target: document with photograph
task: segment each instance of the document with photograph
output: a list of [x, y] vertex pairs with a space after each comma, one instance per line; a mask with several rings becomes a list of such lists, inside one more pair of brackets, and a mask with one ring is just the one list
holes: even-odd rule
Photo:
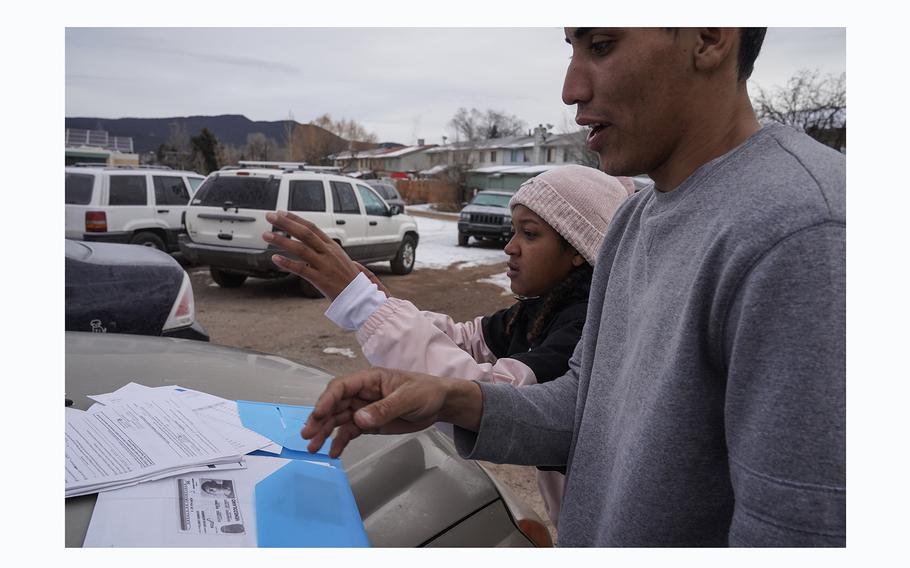
[[289, 460], [273, 457], [246, 456], [247, 468], [242, 470], [210, 472], [169, 478], [99, 494], [83, 545], [90, 547], [257, 547], [255, 496], [256, 484], [287, 464]]
[[176, 478], [176, 485], [178, 500], [180, 532], [200, 534], [239, 534], [245, 532], [241, 513], [233, 480], [229, 479], [200, 478], [194, 477], [184, 478]]

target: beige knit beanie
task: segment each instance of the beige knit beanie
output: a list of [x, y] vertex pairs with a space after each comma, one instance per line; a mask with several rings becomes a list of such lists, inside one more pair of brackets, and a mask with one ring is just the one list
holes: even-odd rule
[[620, 205], [630, 194], [619, 180], [596, 169], [578, 165], [569, 165], [555, 168], [540, 174], [523, 183], [511, 199], [509, 204], [510, 210], [519, 204], [527, 207], [539, 216], [561, 235], [593, 266], [609, 222]]

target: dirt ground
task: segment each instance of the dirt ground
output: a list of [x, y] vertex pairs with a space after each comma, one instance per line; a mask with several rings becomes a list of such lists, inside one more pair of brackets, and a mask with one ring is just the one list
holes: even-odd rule
[[[197, 318], [209, 333], [213, 343], [251, 349], [275, 354], [319, 367], [337, 375], [365, 369], [370, 365], [363, 356], [353, 333], [341, 331], [323, 315], [329, 304], [328, 300], [303, 298], [297, 291], [296, 282], [290, 279], [266, 280], [251, 278], [240, 288], [224, 289], [214, 284], [206, 267], [187, 267], [194, 289]], [[387, 263], [370, 266], [395, 296], [412, 301], [419, 308], [448, 314], [458, 321], [465, 321], [480, 315], [488, 314], [511, 304], [514, 300], [497, 286], [476, 281], [505, 271], [505, 263], [464, 269], [452, 268], [440, 270], [417, 269], [407, 276], [392, 275]], [[555, 543], [556, 533], [546, 514], [538, 492], [533, 467], [507, 466], [482, 462], [488, 469], [522, 500], [531, 505], [548, 526]], [[337, 353], [324, 353], [325, 348], [348, 349], [353, 357]]]

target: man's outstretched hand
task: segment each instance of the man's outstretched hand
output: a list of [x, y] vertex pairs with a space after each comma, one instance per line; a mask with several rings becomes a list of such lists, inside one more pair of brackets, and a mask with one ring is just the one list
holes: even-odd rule
[[333, 379], [319, 398], [301, 433], [302, 437], [309, 440], [308, 451], [315, 453], [337, 427], [329, 453], [330, 457], [338, 457], [349, 442], [363, 433], [378, 434], [399, 434], [419, 431], [437, 422], [449, 422], [473, 431], [478, 430], [482, 408], [481, 388], [471, 380], [441, 378], [423, 374], [379, 368], [371, 369]]

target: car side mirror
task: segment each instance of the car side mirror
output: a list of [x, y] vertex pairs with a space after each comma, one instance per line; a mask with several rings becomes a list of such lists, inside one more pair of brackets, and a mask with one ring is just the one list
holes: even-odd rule
[[402, 208], [399, 204], [394, 204], [389, 206], [389, 216], [392, 216], [397, 215], [402, 213]]

